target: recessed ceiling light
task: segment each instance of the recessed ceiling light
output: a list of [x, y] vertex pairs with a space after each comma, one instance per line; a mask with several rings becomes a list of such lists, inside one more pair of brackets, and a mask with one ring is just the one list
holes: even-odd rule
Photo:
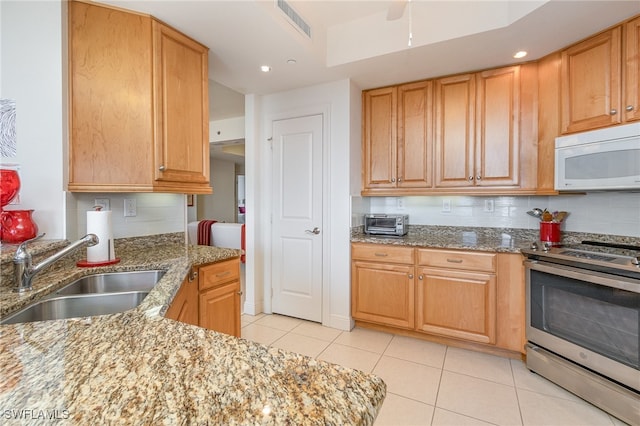
[[267, 65], [262, 65], [260, 69], [261, 69], [261, 71], [266, 73], [271, 71], [271, 67]]
[[513, 56], [514, 58], [519, 59], [524, 57], [528, 54], [527, 53], [526, 51], [517, 51]]
[[296, 60], [292, 58], [293, 59], [289, 59], [287, 60], [287, 64], [296, 64], [297, 62]]

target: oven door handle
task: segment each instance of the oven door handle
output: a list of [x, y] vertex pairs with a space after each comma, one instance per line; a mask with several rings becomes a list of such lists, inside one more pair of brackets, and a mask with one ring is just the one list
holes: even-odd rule
[[536, 260], [527, 259], [523, 262], [526, 269], [534, 270], [587, 282], [608, 287], [629, 291], [635, 293], [640, 293], [640, 281], [631, 278], [594, 271], [558, 264]]

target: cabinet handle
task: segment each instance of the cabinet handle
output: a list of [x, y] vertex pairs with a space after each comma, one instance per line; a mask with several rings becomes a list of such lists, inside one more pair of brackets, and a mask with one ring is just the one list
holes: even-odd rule
[[196, 278], [198, 275], [198, 274], [197, 270], [194, 270], [192, 269], [189, 275], [188, 280], [189, 282], [193, 282]]
[[633, 111], [634, 110], [634, 106], [633, 105], [630, 105], [626, 106], [625, 110], [629, 112]]
[[459, 264], [464, 262], [463, 261], [462, 259], [449, 259], [448, 257], [447, 262], [451, 263], [455, 263]]
[[611, 115], [615, 115], [617, 114], [617, 110], [615, 109], [611, 109], [610, 114]]
[[218, 274], [216, 274], [216, 277], [220, 278], [228, 275], [232, 272], [228, 271], [225, 271], [223, 272], [222, 272]]
[[159, 168], [159, 171], [165, 171], [166, 169], [167, 168], [163, 165], [162, 164]]
[[380, 257], [386, 257], [389, 255], [386, 253], [374, 253], [375, 256]]
[[414, 278], [413, 274], [410, 274], [408, 275], [409, 279], [413, 279]]
[[482, 179], [481, 176], [482, 175], [477, 175], [476, 180], [480, 181]]
[[392, 183], [396, 181], [396, 179], [395, 178], [391, 178], [391, 181]]
[[474, 179], [474, 177], [473, 176], [469, 176], [468, 179], [469, 181], [473, 181]]
[[424, 276], [423, 278], [423, 275], [419, 275], [418, 279], [421, 280], [423, 280]]
[[238, 291], [237, 294], [241, 296], [242, 294], [243, 296], [243, 291]]
[[398, 178], [398, 183], [402, 182], [402, 178]]

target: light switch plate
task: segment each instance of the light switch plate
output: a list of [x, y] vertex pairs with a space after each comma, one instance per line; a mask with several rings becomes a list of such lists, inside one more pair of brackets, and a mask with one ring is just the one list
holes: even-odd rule
[[486, 200], [484, 200], [484, 212], [494, 212], [494, 200], [490, 199]]
[[100, 206], [101, 210], [105, 211], [110, 210], [110, 199], [106, 198], [96, 198], [94, 201], [94, 206]]
[[124, 217], [133, 217], [137, 215], [137, 210], [136, 199], [124, 199]]
[[451, 200], [449, 199], [444, 199], [443, 201], [442, 208], [442, 212], [446, 212], [447, 213], [451, 212]]

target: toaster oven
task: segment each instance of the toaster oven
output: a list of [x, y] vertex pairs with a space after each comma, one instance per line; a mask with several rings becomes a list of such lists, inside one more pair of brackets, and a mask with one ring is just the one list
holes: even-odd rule
[[366, 214], [364, 218], [364, 230], [365, 234], [378, 235], [394, 236], [398, 237], [406, 235], [408, 231], [409, 218], [408, 215], [392, 214]]

